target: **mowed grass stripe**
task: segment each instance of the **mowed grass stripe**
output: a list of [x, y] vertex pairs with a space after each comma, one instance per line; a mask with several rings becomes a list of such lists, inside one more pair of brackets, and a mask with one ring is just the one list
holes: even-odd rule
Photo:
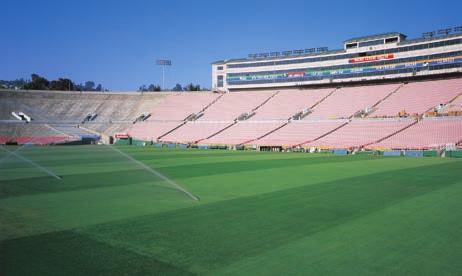
[[[11, 173], [10, 177], [5, 173], [6, 180], [0, 179], [0, 198], [47, 192], [58, 192], [79, 189], [91, 188], [110, 185], [124, 185], [128, 181], [134, 183], [152, 180], [157, 181], [156, 177], [142, 171], [138, 165], [131, 163], [117, 162], [91, 163], [86, 159], [78, 159], [82, 166], [73, 162], [53, 161], [58, 163], [52, 166], [49, 162], [41, 160], [41, 164], [47, 165], [63, 177], [63, 181], [54, 180], [45, 175], [39, 173], [32, 167], [25, 167], [13, 174], [11, 168], [5, 168]], [[189, 165], [164, 167], [160, 169], [163, 173], [172, 178], [177, 179], [238, 172], [264, 170], [274, 168], [294, 167], [298, 166], [317, 165], [327, 163], [359, 161], [368, 160], [363, 158], [357, 158], [345, 159], [337, 157], [326, 157], [310, 158], [305, 155], [305, 158], [283, 159], [255, 160], [245, 161], [241, 160], [235, 161], [219, 162]], [[144, 162], [150, 166], [156, 168], [151, 162]], [[87, 172], [90, 171], [98, 171], [101, 169], [105, 172]], [[267, 155], [267, 159], [273, 157]], [[27, 166], [19, 162], [21, 166]], [[316, 162], [311, 159], [317, 159]]]
[[63, 180], [57, 180], [48, 176], [32, 177], [25, 177], [20, 179], [6, 180], [0, 181], [0, 199], [4, 198], [45, 193], [53, 193], [86, 189], [93, 189], [105, 187], [136, 184], [143, 182], [151, 182], [156, 185], [167, 187], [161, 180], [147, 173], [141, 169], [119, 169], [121, 170], [107, 172], [93, 173], [80, 173], [71, 175], [67, 174], [63, 176]]
[[335, 156], [310, 158], [309, 156], [305, 156], [305, 158], [279, 159], [247, 160], [238, 160], [231, 162], [217, 162], [202, 164], [194, 164], [175, 166], [168, 166], [160, 168], [165, 174], [175, 178], [198, 177], [220, 174], [225, 174], [238, 173], [248, 171], [268, 170], [274, 168], [281, 168], [325, 164], [334, 163], [370, 161], [375, 160], [380, 160], [380, 158], [373, 158], [365, 156], [349, 157], [344, 157], [344, 158]]
[[[100, 178], [96, 176], [89, 177], [93, 183], [81, 182], [92, 185], [87, 189], [76, 184], [76, 189], [64, 182], [63, 190], [53, 191], [49, 193], [38, 193], [6, 198], [0, 201], [0, 211], [10, 214], [0, 230], [5, 238], [23, 236], [28, 234], [41, 233], [53, 230], [62, 230], [134, 216], [185, 207], [183, 195], [169, 187], [168, 195], [159, 184], [151, 181], [132, 185], [128, 177], [114, 175], [113, 185], [99, 185]], [[347, 162], [312, 165], [305, 167], [286, 167], [277, 169], [261, 170], [183, 179], [192, 189], [200, 195], [202, 199], [199, 204], [203, 204], [245, 196], [271, 192], [306, 185], [311, 185], [361, 174], [368, 174], [382, 171], [392, 166], [395, 161], [388, 159], [383, 159], [372, 163], [367, 161], [354, 163]], [[442, 161], [439, 159], [416, 159], [411, 162], [404, 163], [399, 167], [414, 166], [420, 166], [429, 162]], [[14, 227], [20, 227], [22, 231], [14, 231]], [[337, 174], [329, 173], [335, 169]], [[80, 178], [76, 175], [77, 183]]]
[[[360, 162], [345, 162], [319, 163], [313, 164], [308, 162], [307, 166], [298, 166], [241, 171], [238, 173], [226, 173], [189, 177], [180, 179], [183, 184], [197, 194], [201, 196], [201, 202], [208, 202], [266, 193], [307, 185], [315, 185], [320, 183], [340, 180], [346, 178], [361, 176], [388, 171], [392, 175], [396, 169], [414, 168], [434, 164], [443, 164], [447, 162], [452, 162], [451, 160], [433, 159], [415, 159], [411, 160], [388, 158], [379, 158], [371, 162], [367, 159]], [[248, 165], [251, 167], [258, 163], [257, 162]]]
[[[47, 167], [58, 167], [64, 165], [70, 165], [78, 167], [82, 166], [87, 166], [90, 164], [101, 164], [116, 163], [127, 166], [129, 165], [133, 165], [133, 163], [125, 157], [117, 153], [112, 151], [108, 148], [105, 148], [97, 150], [92, 150], [86, 146], [87, 147], [77, 147], [73, 153], [70, 153], [66, 151], [56, 150], [47, 151], [47, 148], [39, 148], [27, 149], [17, 152], [22, 156], [40, 164], [41, 165]], [[13, 156], [8, 158], [0, 168], [5, 167], [9, 168], [22, 167], [24, 162]]]
[[154, 185], [150, 182], [112, 186], [53, 193], [46, 193], [17, 197], [12, 197], [0, 200], [0, 240], [39, 234], [54, 231], [66, 230], [101, 223], [156, 213], [193, 206], [195, 203], [179, 191], [166, 187]]
[[[403, 201], [458, 183], [461, 177], [460, 163], [451, 163], [394, 171], [398, 178], [386, 172], [325, 183], [221, 202], [155, 215], [136, 218], [82, 229], [82, 233], [91, 234], [103, 241], [116, 245], [175, 264], [187, 270], [199, 273], [207, 272], [237, 262], [243, 258], [254, 256], [336, 226], [383, 209]], [[444, 182], [439, 181], [444, 178]]]
[[381, 275], [459, 275], [462, 270], [462, 224], [461, 215], [454, 211], [462, 209], [462, 187], [461, 182], [414, 197], [389, 206], [383, 209], [292, 242], [259, 255], [243, 259], [226, 267], [212, 271], [212, 275], [235, 275], [244, 271], [250, 275], [260, 274], [269, 275]]
[[[71, 150], [69, 149], [73, 147], [54, 147], [50, 148], [42, 147], [37, 147], [27, 148], [18, 152], [24, 156], [43, 163], [43, 165], [54, 166], [69, 163], [74, 165], [85, 164], [89, 162], [97, 164], [104, 162], [126, 162], [131, 163], [125, 157], [105, 146], [76, 146]], [[244, 152], [220, 151], [176, 150], [169, 151], [155, 148], [139, 148], [118, 146], [118, 148], [134, 156], [138, 160], [149, 160], [155, 162], [159, 162], [173, 160], [176, 164], [181, 159], [190, 159], [185, 162], [192, 162], [204, 160], [211, 160], [211, 162], [215, 160], [225, 161], [234, 158], [243, 158], [256, 160], [272, 158], [285, 159], [292, 159], [298, 156], [277, 155], [268, 153]], [[15, 157], [10, 157], [9, 162], [14, 163]], [[9, 148], [9, 150], [14, 150], [14, 148]]]
[[[76, 189], [53, 188], [34, 191], [34, 187], [22, 184], [22, 193], [0, 199], [0, 236], [2, 249], [7, 245], [8, 261], [0, 264], [2, 268], [9, 265], [8, 275], [33, 272], [17, 265], [32, 261], [30, 267], [44, 274], [186, 274], [191, 273], [230, 274], [321, 274], [325, 273], [352, 274], [389, 274], [447, 270], [451, 274], [460, 271], [454, 262], [461, 257], [458, 232], [452, 228], [461, 229], [455, 221], [460, 220], [461, 161], [433, 158], [393, 158], [249, 152], [166, 150], [138, 147], [120, 147], [132, 156], [168, 175], [201, 196], [202, 202], [195, 204], [174, 190], [158, 188], [151, 180], [145, 181], [143, 173], [119, 158], [92, 159], [108, 152], [105, 147], [41, 147], [31, 157], [43, 161], [52, 157], [52, 168], [73, 178], [72, 184]], [[418, 269], [419, 249], [426, 250], [421, 256], [439, 255]], [[123, 269], [104, 258], [112, 254], [121, 256], [113, 260], [123, 263]], [[27, 177], [38, 177], [25, 167], [5, 171], [25, 172]], [[93, 241], [97, 248], [90, 258], [83, 257]], [[37, 260], [31, 253], [47, 255]], [[418, 229], [408, 228], [407, 221], [412, 222]], [[388, 247], [392, 236], [400, 237]], [[74, 165], [72, 159], [86, 160]], [[57, 267], [49, 269], [50, 264], [60, 262]], [[140, 174], [124, 174], [127, 169]], [[58, 250], [66, 251], [60, 257]], [[78, 247], [79, 241], [87, 246]], [[71, 273], [68, 267], [76, 267]]]
[[[136, 176], [121, 174], [107, 175], [107, 182], [101, 182], [101, 177], [94, 175], [82, 178], [75, 174], [75, 183], [69, 183], [70, 178], [65, 177], [63, 182], [52, 189], [39, 193], [34, 190], [27, 194], [23, 194], [19, 197], [11, 197], [0, 200], [0, 211], [9, 215], [5, 215], [5, 222], [0, 229], [3, 239], [50, 231], [62, 230], [150, 213], [157, 213], [162, 211], [185, 207], [184, 198], [179, 198], [176, 189], [166, 194], [159, 187], [163, 182], [153, 182], [150, 174], [147, 183], [138, 182]], [[196, 192], [202, 196], [201, 204], [234, 198], [281, 190], [307, 184], [313, 184], [354, 175], [352, 168], [353, 163], [344, 162], [340, 163], [331, 163], [327, 166], [323, 164], [317, 166], [311, 164], [307, 168], [287, 167], [262, 171], [260, 170], [183, 179]], [[362, 174], [387, 169], [388, 159], [382, 159], [383, 165], [377, 161], [371, 163], [366, 161], [357, 163], [354, 167], [358, 170], [368, 167], [369, 172], [363, 169]], [[405, 166], [417, 166], [427, 163], [422, 158], [421, 162], [408, 162]], [[334, 165], [337, 172], [334, 176], [329, 173]], [[14, 231], [15, 227], [19, 227], [22, 231]], [[287, 175], [297, 176], [288, 178]], [[85, 179], [89, 181], [78, 182]]]
[[81, 234], [70, 231], [61, 231], [5, 241], [0, 243], [0, 275], [118, 275], [192, 275], [192, 274], [173, 265], [123, 249], [111, 246], [109, 244], [96, 241]]

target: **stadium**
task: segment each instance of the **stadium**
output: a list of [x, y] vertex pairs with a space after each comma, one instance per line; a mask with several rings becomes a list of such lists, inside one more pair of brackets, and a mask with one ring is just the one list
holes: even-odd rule
[[423, 155], [423, 150], [436, 150], [438, 156], [461, 146], [462, 138], [462, 77], [462, 33], [458, 27], [455, 33], [408, 40], [403, 33], [388, 33], [345, 40], [343, 50], [312, 49], [253, 54], [248, 58], [214, 62], [212, 66], [213, 92], [184, 93], [167, 92], [151, 94], [135, 93], [58, 93], [54, 91], [6, 91], [2, 93], [2, 133], [0, 144], [94, 143], [101, 140], [107, 143], [152, 145], [161, 147], [243, 149], [284, 151], [288, 150], [317, 151], [329, 149], [345, 153], [367, 150], [382, 150], [386, 154], [412, 154]]
[[340, 49], [332, 50], [322, 47], [256, 54], [213, 62], [211, 66], [211, 90], [198, 92], [103, 92], [0, 89], [0, 275], [222, 275], [391, 275], [460, 275], [462, 271], [462, 220], [460, 215], [462, 188], [462, 33], [460, 26], [410, 39], [404, 33], [394, 32], [346, 39]]

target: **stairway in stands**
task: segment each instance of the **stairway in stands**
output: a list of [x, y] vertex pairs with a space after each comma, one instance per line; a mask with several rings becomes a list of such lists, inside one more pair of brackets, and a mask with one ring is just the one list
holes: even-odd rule
[[246, 144], [248, 144], [254, 141], [257, 141], [277, 131], [289, 124], [289, 122], [286, 122], [281, 125], [270, 131], [258, 137], [259, 138], [249, 140], [242, 143], [241, 145]]
[[378, 105], [386, 100], [394, 94], [398, 92], [405, 84], [406, 83], [402, 83], [400, 86], [391, 92], [385, 97], [380, 100], [371, 107], [374, 111], [372, 111], [369, 115], [368, 113], [367, 117], [370, 117], [371, 114], [374, 114], [375, 109]]
[[256, 111], [264, 105], [273, 98], [280, 92], [278, 91], [277, 91], [274, 93], [259, 105], [257, 106], [253, 109], [252, 110], [252, 111]]
[[414, 122], [395, 132], [376, 141], [366, 144], [360, 146], [361, 148], [366, 147], [370, 145], [379, 143], [402, 132], [407, 129], [415, 125], [419, 122], [419, 120], [415, 120]]
[[347, 125], [350, 121], [348, 121], [329, 131], [314, 139], [307, 141], [305, 141], [295, 146], [301, 146], [301, 145], [316, 141], [323, 138], [324, 137], [331, 134]]
[[[203, 139], [196, 141], [196, 143], [198, 143], [207, 139], [209, 139], [223, 132], [237, 124], [238, 120], [237, 119], [237, 117], [234, 121], [222, 129]], [[267, 103], [279, 93], [279, 91], [276, 91], [276, 92], [272, 94], [262, 102], [252, 109], [252, 112], [254, 112], [263, 106]], [[222, 96], [223, 96], [222, 94], [219, 98]], [[216, 102], [215, 100], [214, 102]]]

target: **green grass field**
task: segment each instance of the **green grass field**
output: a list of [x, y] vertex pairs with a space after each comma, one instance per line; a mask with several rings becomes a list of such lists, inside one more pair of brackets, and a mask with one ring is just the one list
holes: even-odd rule
[[[21, 155], [49, 169], [64, 179], [58, 180], [14, 157], [0, 164], [0, 275], [151, 275], [155, 274], [302, 275], [375, 275], [462, 275], [462, 160], [435, 158], [403, 158], [368, 156], [336, 156], [320, 154], [177, 150], [165, 150], [137, 147], [117, 147], [131, 156], [171, 178], [201, 199], [198, 203], [107, 146], [74, 146], [70, 147], [29, 147], [19, 151]], [[0, 150], [0, 160], [8, 154]]]

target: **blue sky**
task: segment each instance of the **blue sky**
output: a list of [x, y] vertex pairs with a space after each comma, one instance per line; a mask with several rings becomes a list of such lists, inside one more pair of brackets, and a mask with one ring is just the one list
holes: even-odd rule
[[133, 1], [46, 0], [38, 1], [2, 0], [0, 4], [1, 21], [0, 56], [0, 79], [29, 78], [31, 73], [37, 73], [51, 79], [59, 77], [69, 77], [78, 82], [93, 80], [112, 90], [135, 90], [142, 84], [161, 84], [161, 69], [155, 66], [155, 59], [167, 58], [172, 60], [173, 66], [167, 70], [166, 86], [172, 87], [177, 83], [185, 84], [191, 82], [210, 88], [210, 63], [217, 60], [240, 57], [246, 57], [248, 53], [287, 50], [325, 46], [333, 49], [342, 48], [342, 41], [352, 37], [392, 31], [402, 32], [412, 37], [420, 36], [422, 32], [462, 25], [462, 1], [335, 1], [269, 0], [261, 1], [241, 0], [225, 1], [197, 0]]

